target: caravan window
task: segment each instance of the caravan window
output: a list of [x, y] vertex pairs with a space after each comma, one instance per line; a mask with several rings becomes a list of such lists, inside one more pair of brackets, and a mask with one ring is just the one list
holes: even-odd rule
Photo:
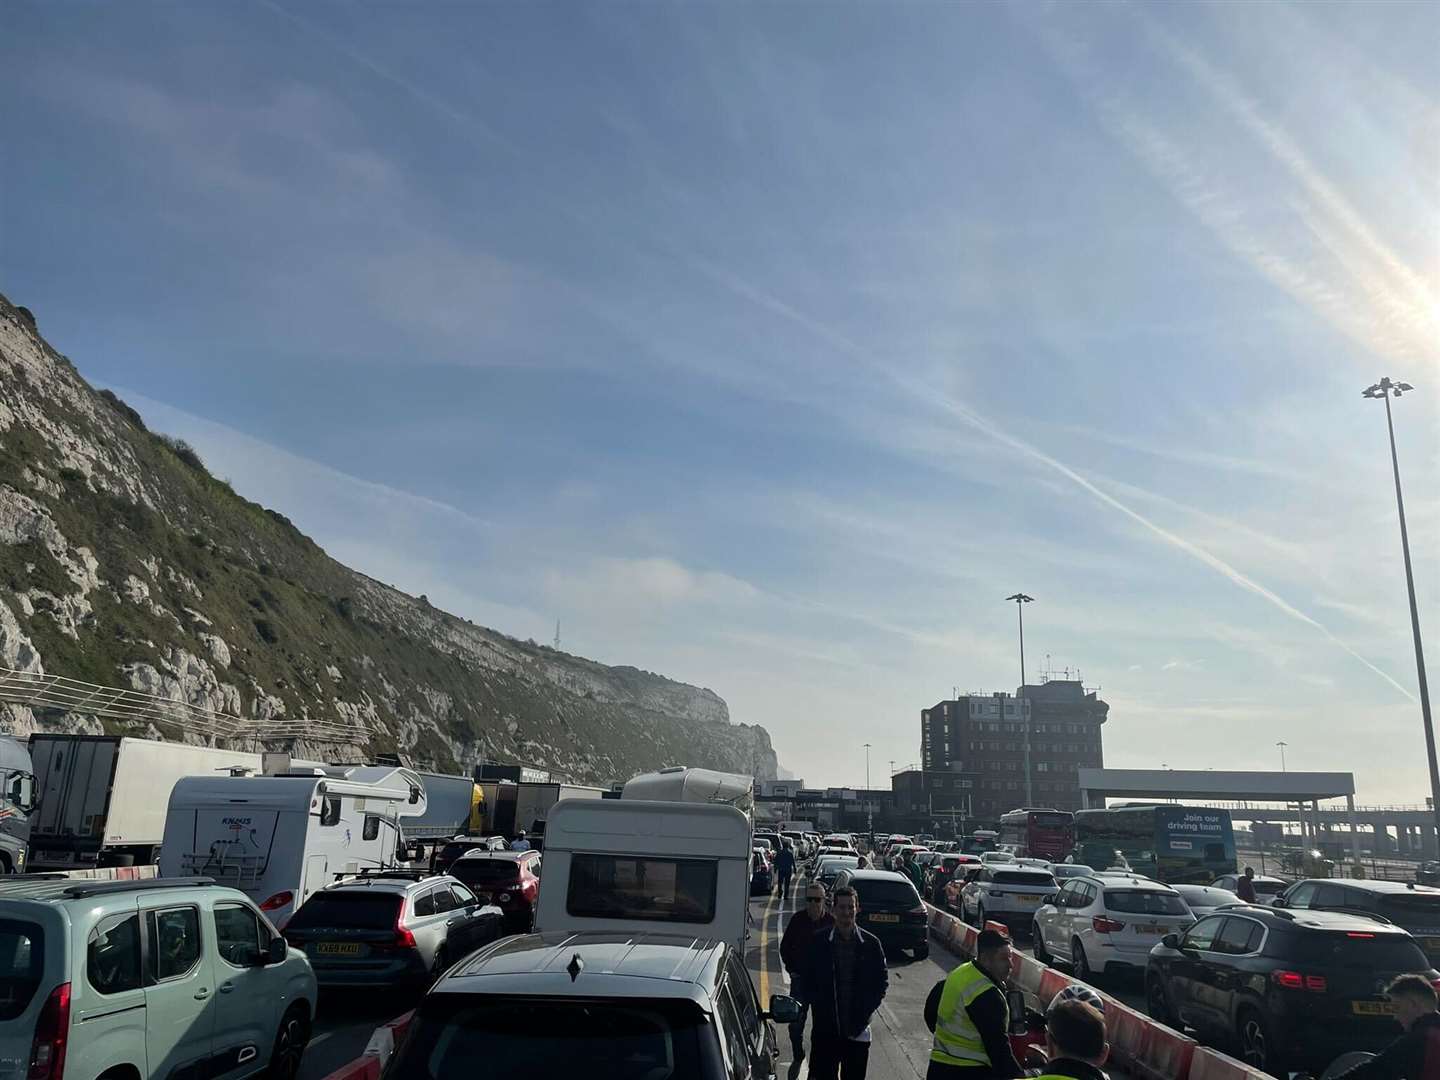
[[369, 841], [374, 840], [379, 836], [380, 822], [380, 818], [375, 815], [366, 815], [364, 821], [363, 831], [362, 835], [364, 840]]
[[339, 796], [324, 796], [322, 803], [320, 821], [320, 826], [334, 826], [339, 823], [341, 815], [341, 801]]
[[567, 913], [577, 917], [611, 918], [696, 923], [709, 923], [715, 918], [718, 863], [714, 861], [601, 854], [573, 854], [567, 899]]

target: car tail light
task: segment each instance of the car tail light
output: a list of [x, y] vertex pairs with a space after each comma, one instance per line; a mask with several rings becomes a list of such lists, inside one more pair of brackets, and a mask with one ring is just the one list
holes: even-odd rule
[[276, 910], [289, 904], [293, 901], [294, 895], [292, 891], [282, 891], [271, 896], [264, 901], [260, 906], [262, 911], [268, 912]]
[[42, 1007], [35, 1030], [29, 1062], [27, 1080], [62, 1080], [63, 1075], [70, 1016], [71, 984], [67, 982], [56, 986]]
[[1281, 988], [1301, 990], [1319, 993], [1325, 993], [1329, 987], [1325, 976], [1308, 975], [1288, 970], [1276, 970], [1271, 973], [1271, 981]]
[[1437, 994], [1440, 994], [1440, 979], [1430, 980], [1432, 986], [1437, 992]]
[[1097, 916], [1092, 917], [1092, 928], [1096, 933], [1107, 934], [1122, 931], [1127, 924], [1104, 916]]
[[1347, 938], [1358, 939], [1373, 939], [1375, 934], [1367, 932], [1347, 932], [1346, 934]]

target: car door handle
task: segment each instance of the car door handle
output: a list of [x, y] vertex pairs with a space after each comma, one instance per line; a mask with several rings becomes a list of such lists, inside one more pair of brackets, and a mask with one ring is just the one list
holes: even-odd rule
[[228, 982], [219, 986], [219, 993], [231, 993], [235, 988], [235, 984]]
[[196, 1000], [203, 1000], [209, 997], [209, 988], [201, 987], [193, 995]]

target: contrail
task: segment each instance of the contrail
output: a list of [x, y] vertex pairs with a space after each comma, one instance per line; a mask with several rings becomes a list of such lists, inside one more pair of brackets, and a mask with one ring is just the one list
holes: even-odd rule
[[933, 387], [911, 380], [886, 368], [864, 347], [840, 332], [816, 320], [783, 301], [758, 290], [726, 270], [704, 259], [691, 259], [691, 265], [700, 273], [754, 304], [801, 327], [849, 355], [925, 405], [935, 405], [992, 440], [1052, 470], [1105, 505], [1127, 517], [1161, 539], [1213, 570], [1239, 587], [1255, 594], [1294, 620], [1306, 624], [1373, 672], [1411, 701], [1418, 700], [1410, 690], [1334, 634], [1325, 625], [1203, 547], [1159, 525], [1094, 484], [1079, 472], [1029, 443], [993, 425], [959, 401]]

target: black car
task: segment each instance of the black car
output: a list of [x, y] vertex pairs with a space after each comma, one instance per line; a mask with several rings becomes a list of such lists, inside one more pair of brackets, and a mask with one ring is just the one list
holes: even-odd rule
[[1440, 886], [1440, 862], [1429, 861], [1423, 863], [1418, 867], [1416, 875], [1416, 883], [1421, 885]]
[[1305, 879], [1297, 882], [1273, 901], [1274, 906], [1291, 909], [1348, 911], [1378, 915], [1409, 932], [1421, 946], [1433, 966], [1440, 967], [1440, 888], [1390, 881], [1350, 879]]
[[1414, 939], [1404, 930], [1368, 916], [1343, 912], [1290, 910], [1247, 904], [1202, 918], [1182, 934], [1168, 934], [1150, 953], [1145, 977], [1149, 1015], [1170, 1025], [1195, 1027], [1202, 1039], [1233, 1051], [1251, 1065], [1280, 1077], [1294, 1069], [1309, 1068], [1318, 1073], [1341, 1052], [1381, 1049], [1400, 1034], [1383, 989], [1397, 974], [1418, 973], [1439, 984], [1440, 977]]
[[836, 876], [831, 891], [847, 885], [855, 890], [859, 906], [858, 925], [875, 935], [887, 951], [909, 948], [916, 960], [924, 960], [929, 954], [927, 910], [912, 882], [902, 874], [890, 871], [845, 869]]
[[506, 850], [508, 846], [504, 838], [500, 836], [458, 837], [444, 844], [435, 854], [434, 869], [437, 873], [445, 873], [458, 858], [472, 851], [483, 851]]
[[774, 889], [774, 876], [772, 868], [765, 856], [758, 852], [753, 852], [751, 861], [752, 869], [750, 892], [750, 896], [767, 895]]

